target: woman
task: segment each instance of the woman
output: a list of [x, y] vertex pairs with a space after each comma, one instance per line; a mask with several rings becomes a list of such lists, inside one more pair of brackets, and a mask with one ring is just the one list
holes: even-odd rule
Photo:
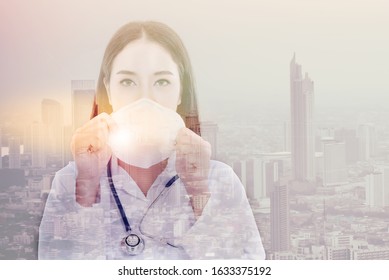
[[200, 137], [197, 109], [191, 66], [186, 50], [177, 34], [164, 24], [153, 22], [132, 22], [119, 29], [108, 44], [101, 67], [92, 119], [76, 131], [72, 140], [72, 151], [75, 161], [56, 173], [40, 227], [39, 259], [124, 259], [209, 259], [246, 258], [263, 259], [265, 255], [258, 231], [242, 185], [229, 166], [210, 160], [210, 145]]

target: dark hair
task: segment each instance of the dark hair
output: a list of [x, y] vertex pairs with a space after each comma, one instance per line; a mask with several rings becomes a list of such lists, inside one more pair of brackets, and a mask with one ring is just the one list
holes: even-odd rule
[[92, 118], [103, 112], [110, 114], [112, 111], [112, 107], [108, 100], [108, 96], [104, 82], [104, 79], [109, 80], [114, 59], [123, 49], [126, 46], [133, 41], [141, 38], [145, 36], [150, 40], [159, 44], [169, 52], [172, 58], [178, 67], [181, 85], [181, 102], [177, 109], [177, 113], [179, 113], [185, 122], [186, 126], [198, 134], [200, 134], [200, 130], [197, 103], [192, 69], [188, 54], [180, 38], [171, 28], [164, 24], [152, 21], [144, 22], [130, 22], [120, 28], [111, 39], [105, 51], [98, 80], [96, 94], [92, 112]]

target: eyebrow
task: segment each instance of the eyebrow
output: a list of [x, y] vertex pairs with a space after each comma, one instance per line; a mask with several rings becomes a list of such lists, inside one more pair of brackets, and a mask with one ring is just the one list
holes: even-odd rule
[[131, 71], [127, 70], [121, 70], [115, 74], [121, 74], [132, 75], [136, 75], [136, 72]]
[[169, 71], [157, 71], [159, 72], [155, 72], [154, 75], [173, 75], [173, 73]]
[[[119, 74], [132, 75], [136, 75], [137, 73], [132, 71], [126, 70], [120, 70], [120, 71], [116, 73]], [[167, 70], [163, 71], [158, 71], [153, 74], [155, 75], [173, 75], [173, 73], [169, 71], [165, 71]]]

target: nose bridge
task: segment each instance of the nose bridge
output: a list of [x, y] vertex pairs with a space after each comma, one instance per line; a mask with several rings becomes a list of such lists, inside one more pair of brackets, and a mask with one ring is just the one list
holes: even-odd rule
[[140, 89], [140, 98], [147, 98], [152, 100], [155, 101], [154, 98], [154, 96], [152, 90], [152, 86], [148, 80], [149, 79], [144, 79], [141, 84]]

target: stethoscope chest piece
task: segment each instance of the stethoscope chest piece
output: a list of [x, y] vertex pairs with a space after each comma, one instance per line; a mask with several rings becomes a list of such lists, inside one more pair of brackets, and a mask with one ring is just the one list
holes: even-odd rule
[[144, 241], [141, 237], [134, 233], [130, 233], [130, 234], [123, 238], [121, 242], [121, 246], [122, 250], [125, 254], [130, 255], [132, 256], [141, 254], [143, 251], [145, 246]]
[[[132, 256], [138, 255], [142, 253], [144, 249], [145, 243], [142, 237], [137, 234], [133, 233], [125, 212], [118, 195], [112, 178], [111, 165], [111, 159], [110, 159], [107, 166], [107, 174], [108, 180], [112, 194], [117, 206], [121, 216], [126, 232], [129, 232], [129, 234], [121, 240], [121, 248], [124, 254]], [[142, 222], [148, 211], [159, 198], [159, 197], [163, 195], [164, 190], [169, 188], [180, 178], [177, 174], [166, 183], [165, 187], [154, 200], [147, 209], [139, 223], [139, 231], [145, 236], [149, 238], [154, 239], [153, 237], [142, 232], [141, 227]], [[165, 244], [175, 247], [175, 246], [165, 241]]]

